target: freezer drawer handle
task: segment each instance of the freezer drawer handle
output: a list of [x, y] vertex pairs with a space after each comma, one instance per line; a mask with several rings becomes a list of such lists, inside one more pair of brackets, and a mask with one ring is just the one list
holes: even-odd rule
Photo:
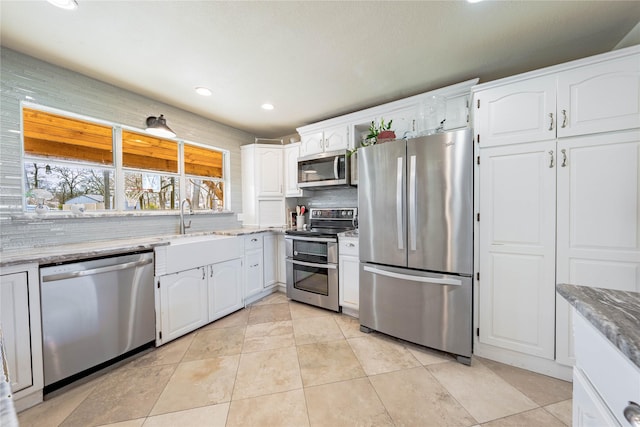
[[364, 270], [371, 273], [399, 279], [404, 280], [421, 282], [435, 284], [448, 285], [461, 286], [463, 281], [456, 279], [440, 279], [427, 277], [408, 275], [410, 274], [405, 274], [388, 271], [368, 266], [364, 266]]
[[323, 264], [313, 263], [288, 259], [286, 261], [295, 265], [299, 265], [312, 267], [319, 268], [333, 269], [337, 269], [337, 265], [335, 264]]
[[85, 270], [68, 272], [43, 276], [42, 279], [43, 282], [48, 282], [80, 277], [115, 271], [124, 270], [148, 264], [153, 262], [153, 258], [148, 258], [142, 260], [108, 266]]

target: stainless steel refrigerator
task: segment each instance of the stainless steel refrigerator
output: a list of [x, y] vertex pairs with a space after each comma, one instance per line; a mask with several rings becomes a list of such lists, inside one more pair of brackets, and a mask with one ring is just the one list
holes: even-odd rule
[[360, 298], [359, 304], [361, 331], [374, 330], [415, 343], [455, 354], [460, 362], [469, 364], [472, 350], [473, 180], [473, 150], [471, 129], [464, 129], [406, 140], [397, 140], [358, 149], [359, 182], [358, 193], [359, 204]]

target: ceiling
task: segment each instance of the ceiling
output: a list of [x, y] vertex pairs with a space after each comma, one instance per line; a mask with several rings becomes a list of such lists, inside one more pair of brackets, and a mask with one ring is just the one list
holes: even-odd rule
[[[248, 132], [259, 137], [272, 138], [294, 133], [296, 127], [477, 77], [483, 82], [611, 50], [640, 22], [640, 3], [631, 1], [489, 1], [473, 4], [462, 1], [375, 2], [291, 1], [286, 2], [194, 1], [112, 1], [78, 0], [79, 8], [73, 12], [59, 9], [42, 0], [20, 1], [0, 0], [1, 45]], [[214, 94], [208, 98], [195, 94], [195, 86], [207, 86]], [[260, 108], [267, 101], [276, 107], [271, 112]]]

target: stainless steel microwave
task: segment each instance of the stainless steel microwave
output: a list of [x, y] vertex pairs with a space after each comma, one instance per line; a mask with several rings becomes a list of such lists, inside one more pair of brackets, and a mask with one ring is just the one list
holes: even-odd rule
[[298, 158], [298, 187], [305, 189], [325, 189], [339, 187], [344, 187], [353, 185], [351, 178], [354, 171], [353, 168], [357, 168], [357, 164], [355, 155], [350, 155], [347, 150], [338, 150], [340, 151], [327, 152], [306, 156]]

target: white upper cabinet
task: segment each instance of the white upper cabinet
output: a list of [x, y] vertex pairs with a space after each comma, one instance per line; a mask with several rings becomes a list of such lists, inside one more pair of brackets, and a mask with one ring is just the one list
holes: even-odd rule
[[324, 151], [330, 151], [343, 150], [348, 148], [349, 144], [349, 126], [346, 124], [341, 125], [326, 129], [324, 132]]
[[640, 59], [639, 55], [635, 55], [614, 60], [573, 69], [558, 74], [558, 136], [561, 137], [634, 128], [640, 127]]
[[476, 137], [481, 147], [530, 142], [555, 138], [606, 132], [640, 127], [640, 52], [629, 55], [596, 62], [579, 64], [562, 71], [535, 76], [536, 72], [529, 78], [522, 77], [507, 84], [496, 85], [492, 83], [478, 86], [475, 93]]
[[349, 148], [349, 127], [346, 123], [340, 125], [332, 126], [320, 131], [314, 131], [310, 133], [301, 133], [301, 146], [300, 150], [301, 156], [305, 156], [324, 152], [335, 151]]
[[300, 154], [300, 143], [295, 143], [284, 146], [284, 167], [285, 189], [285, 197], [302, 197], [302, 191], [298, 186], [298, 168], [297, 161]]
[[281, 146], [277, 146], [272, 148], [268, 147], [258, 147], [255, 152], [256, 160], [255, 164], [256, 168], [256, 185], [258, 190], [257, 197], [278, 197], [284, 195], [283, 182], [283, 155]]
[[556, 135], [556, 75], [549, 75], [493, 88], [478, 92], [475, 98], [476, 116], [475, 127], [476, 139], [482, 147], [495, 146], [554, 139]]
[[320, 132], [314, 132], [310, 134], [301, 134], [301, 145], [300, 152], [301, 156], [303, 156], [320, 153], [324, 151], [324, 134], [321, 130]]

